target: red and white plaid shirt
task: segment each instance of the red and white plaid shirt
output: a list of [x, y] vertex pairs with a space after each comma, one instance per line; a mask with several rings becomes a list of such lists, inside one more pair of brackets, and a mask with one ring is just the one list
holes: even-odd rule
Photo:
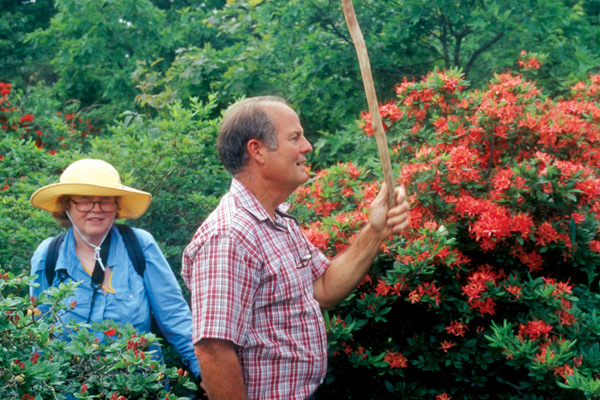
[[194, 344], [203, 338], [215, 338], [228, 340], [236, 344], [249, 399], [305, 399], [315, 391], [325, 376], [327, 365], [327, 344], [324, 323], [320, 308], [313, 295], [313, 280], [319, 277], [329, 265], [329, 260], [304, 237], [294, 217], [284, 213], [288, 206], [279, 207], [275, 222], [270, 218], [264, 208], [247, 188], [234, 178], [228, 194], [224, 196], [218, 208], [207, 218], [183, 253], [182, 276], [191, 292]]

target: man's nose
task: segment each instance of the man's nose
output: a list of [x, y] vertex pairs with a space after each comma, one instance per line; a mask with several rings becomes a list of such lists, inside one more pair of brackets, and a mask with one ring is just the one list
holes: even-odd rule
[[311, 144], [306, 137], [303, 137], [304, 141], [302, 144], [302, 148], [301, 149], [302, 153], [307, 153], [312, 152], [313, 149]]

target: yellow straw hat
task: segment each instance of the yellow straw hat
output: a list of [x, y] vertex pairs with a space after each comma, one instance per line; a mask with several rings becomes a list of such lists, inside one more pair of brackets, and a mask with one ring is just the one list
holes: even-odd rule
[[52, 213], [58, 210], [57, 199], [63, 195], [112, 196], [120, 196], [119, 207], [119, 218], [138, 218], [145, 212], [151, 200], [152, 194], [122, 185], [118, 171], [110, 164], [104, 161], [95, 159], [84, 159], [74, 162], [68, 166], [62, 174], [58, 183], [45, 186], [37, 190], [31, 197], [30, 201], [33, 206]]

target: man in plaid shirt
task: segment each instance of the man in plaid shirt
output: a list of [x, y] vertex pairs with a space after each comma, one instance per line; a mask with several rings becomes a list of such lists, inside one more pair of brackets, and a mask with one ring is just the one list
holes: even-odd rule
[[385, 185], [370, 207], [369, 221], [346, 251], [330, 261], [304, 237], [295, 218], [285, 212], [288, 207], [284, 202], [292, 192], [309, 178], [305, 169], [306, 155], [313, 149], [304, 135], [298, 116], [282, 98], [265, 96], [243, 100], [231, 106], [224, 115], [218, 139], [218, 152], [223, 164], [233, 175], [230, 191], [198, 230], [184, 252], [182, 276], [190, 290], [193, 316], [193, 339], [202, 374], [203, 386], [211, 400], [226, 399], [307, 399], [314, 393], [326, 374], [327, 364], [326, 334], [321, 309], [334, 307], [360, 282], [370, 267], [383, 240], [405, 228], [408, 223], [408, 206], [403, 188], [396, 188], [396, 206], [388, 210]]

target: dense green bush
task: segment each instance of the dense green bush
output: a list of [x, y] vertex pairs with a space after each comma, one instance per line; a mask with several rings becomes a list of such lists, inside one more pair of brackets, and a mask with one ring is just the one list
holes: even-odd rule
[[157, 239], [171, 266], [176, 272], [180, 271], [181, 255], [196, 229], [204, 219], [216, 206], [220, 198], [228, 189], [231, 178], [221, 165], [216, 153], [216, 140], [218, 119], [209, 117], [213, 111], [215, 98], [211, 96], [206, 104], [193, 98], [188, 108], [177, 102], [167, 106], [159, 116], [152, 118], [132, 113], [125, 113], [121, 122], [109, 127], [110, 135], [93, 140], [89, 156], [101, 158], [113, 164], [123, 175], [124, 180], [135, 187], [149, 192], [154, 196], [151, 205], [143, 217], [131, 223], [152, 233]]
[[[119, 170], [124, 184], [150, 191], [155, 197], [144, 217], [129, 223], [146, 229], [155, 236], [177, 275], [179, 270], [182, 249], [189, 241], [195, 229], [215, 206], [222, 193], [227, 190], [230, 179], [219, 164], [214, 147], [217, 119], [206, 118], [215, 105], [212, 99], [205, 104], [192, 100], [188, 109], [176, 103], [165, 109], [163, 117], [152, 118], [125, 112], [120, 121], [99, 133], [81, 112], [44, 114], [28, 113], [22, 93], [13, 91], [9, 84], [1, 83], [0, 120], [3, 135], [0, 139], [0, 181], [2, 211], [0, 218], [4, 228], [0, 232], [0, 264], [6, 284], [0, 284], [0, 314], [8, 316], [18, 312], [22, 318], [32, 304], [27, 289], [28, 278], [14, 276], [28, 275], [30, 258], [38, 244], [47, 237], [53, 236], [62, 230], [48, 213], [34, 208], [29, 203], [30, 195], [40, 187], [57, 181], [64, 168], [77, 159], [95, 157], [109, 161]], [[123, 347], [134, 332], [126, 327], [118, 328], [123, 340], [112, 342], [110, 349], [101, 343], [94, 344], [94, 336], [89, 333], [89, 327], [79, 330], [68, 346], [61, 346], [61, 341], [54, 339], [51, 349], [54, 359], [42, 371], [38, 365], [31, 370], [26, 360], [34, 353], [41, 336], [47, 335], [48, 325], [38, 318], [18, 327], [4, 326], [0, 328], [4, 364], [0, 368], [2, 377], [12, 376], [15, 365], [23, 370], [24, 382], [14, 382], [14, 376], [6, 386], [0, 384], [0, 397], [7, 398], [35, 393], [44, 398], [52, 398], [50, 392], [62, 394], [87, 384], [89, 394], [80, 393], [80, 398], [108, 398], [115, 393], [126, 398], [158, 398], [164, 384], [149, 383], [157, 376], [136, 370], [127, 375], [127, 368], [118, 367], [113, 373], [123, 376], [114, 383], [97, 378], [124, 357]], [[96, 363], [88, 352], [84, 371], [76, 367], [80, 346], [99, 346], [110, 355]], [[168, 343], [163, 351], [168, 369], [161, 368], [162, 374], [171, 375], [182, 365], [178, 355]], [[174, 394], [186, 393], [190, 390], [174, 386]], [[96, 326], [91, 328], [102, 332], [108, 329]], [[97, 369], [98, 375], [90, 373], [89, 369]], [[21, 341], [20, 337], [28, 337], [30, 341]], [[74, 371], [60, 371], [66, 368]]]
[[[0, 394], [3, 399], [36, 400], [61, 398], [68, 393], [79, 399], [105, 399], [116, 400], [139, 399], [186, 399], [177, 395], [194, 392], [197, 388], [186, 371], [173, 367], [167, 367], [151, 357], [154, 351], [149, 348], [158, 339], [151, 333], [141, 335], [130, 326], [119, 326], [108, 321], [98, 324], [86, 325], [82, 324], [68, 325], [64, 328], [59, 324], [53, 324], [64, 312], [60, 302], [72, 293], [76, 283], [62, 284], [57, 288], [52, 288], [37, 299], [9, 294], [26, 292], [33, 278], [24, 276], [18, 276], [0, 269]], [[105, 339], [101, 340], [94, 332], [100, 332]], [[49, 309], [43, 313], [40, 308]]]

